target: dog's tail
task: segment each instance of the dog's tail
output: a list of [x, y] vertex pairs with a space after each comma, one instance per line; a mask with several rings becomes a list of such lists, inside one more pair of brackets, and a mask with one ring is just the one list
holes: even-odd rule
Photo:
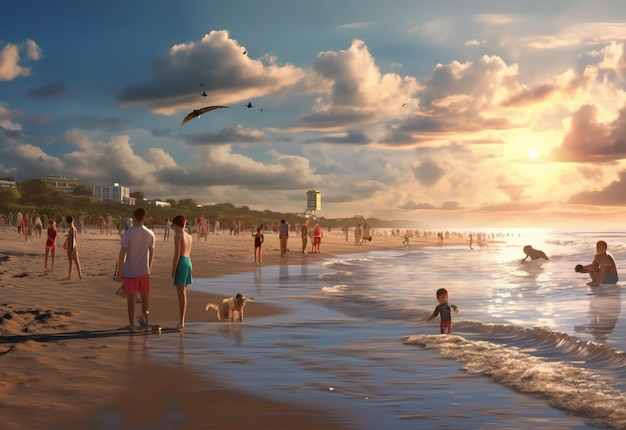
[[207, 311], [211, 308], [217, 311], [218, 311], [218, 306], [212, 303], [207, 303], [207, 305], [205, 307], [205, 311]]

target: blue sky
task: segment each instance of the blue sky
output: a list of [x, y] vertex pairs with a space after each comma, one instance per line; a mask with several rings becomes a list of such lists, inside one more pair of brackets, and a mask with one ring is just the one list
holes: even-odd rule
[[[624, 84], [626, 76], [626, 11], [621, 1], [427, 1], [415, 0], [253, 1], [142, 1], [76, 2], [17, 2], [2, 6], [0, 17], [0, 174], [21, 181], [49, 175], [72, 176], [89, 185], [120, 183], [153, 198], [193, 198], [204, 204], [225, 202], [257, 208], [299, 213], [306, 208], [306, 190], [317, 189], [322, 193], [322, 215], [327, 217], [362, 216], [389, 219], [413, 219], [429, 226], [555, 226], [600, 223], [618, 226], [626, 198], [626, 118]], [[186, 113], [208, 105], [229, 105], [181, 125]]]

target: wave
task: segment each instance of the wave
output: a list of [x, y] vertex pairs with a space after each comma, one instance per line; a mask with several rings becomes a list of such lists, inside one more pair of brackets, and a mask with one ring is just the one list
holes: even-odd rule
[[517, 348], [506, 347], [487, 341], [473, 341], [457, 335], [415, 335], [403, 338], [403, 342], [408, 345], [416, 345], [439, 351], [442, 355], [463, 363], [462, 370], [470, 373], [487, 375], [497, 382], [524, 393], [528, 393], [545, 399], [552, 405], [566, 410], [572, 413], [592, 420], [597, 424], [619, 428], [626, 428], [626, 395], [614, 387], [610, 379], [592, 371], [560, 362], [553, 362], [537, 357]]
[[460, 321], [455, 323], [455, 329], [473, 337], [492, 342], [504, 343], [508, 346], [518, 348], [546, 358], [557, 358], [561, 361], [565, 359], [571, 363], [583, 363], [588, 367], [610, 370], [622, 370], [626, 364], [626, 353], [603, 344], [581, 340], [567, 333], [557, 332], [541, 327], [528, 328], [512, 325], [488, 324], [476, 321]]
[[349, 287], [346, 285], [336, 285], [332, 286], [328, 286], [322, 287], [322, 293], [333, 294], [341, 294]]

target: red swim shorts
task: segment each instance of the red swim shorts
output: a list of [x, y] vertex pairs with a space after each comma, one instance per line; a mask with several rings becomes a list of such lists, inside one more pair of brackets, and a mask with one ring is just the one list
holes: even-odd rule
[[440, 329], [441, 333], [446, 333], [451, 331], [452, 325], [452, 321], [443, 321], [443, 319], [440, 323]]
[[134, 294], [138, 293], [141, 295], [148, 295], [150, 292], [150, 274], [138, 277], [123, 278], [123, 291], [127, 294]]

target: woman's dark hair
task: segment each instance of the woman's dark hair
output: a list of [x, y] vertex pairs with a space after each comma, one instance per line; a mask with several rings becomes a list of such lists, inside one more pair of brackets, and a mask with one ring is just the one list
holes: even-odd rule
[[180, 215], [176, 216], [172, 219], [172, 224], [175, 225], [180, 226], [178, 227], [184, 228], [186, 220], [185, 220], [184, 216]]

